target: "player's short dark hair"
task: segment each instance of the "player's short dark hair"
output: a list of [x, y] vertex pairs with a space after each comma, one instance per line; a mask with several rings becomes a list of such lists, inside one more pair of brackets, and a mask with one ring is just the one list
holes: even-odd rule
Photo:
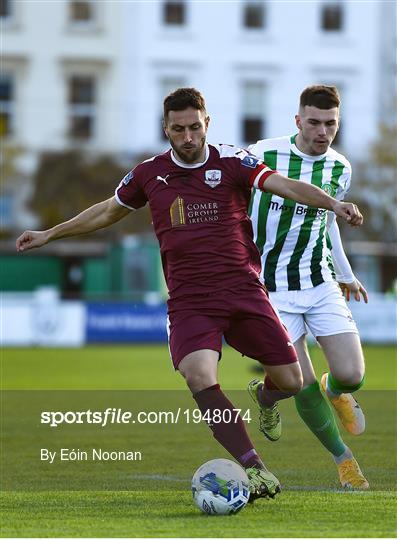
[[329, 109], [340, 106], [340, 96], [338, 91], [335, 86], [320, 85], [313, 85], [305, 88], [301, 94], [300, 99], [300, 107], [311, 106], [316, 107], [320, 109]]
[[170, 111], [182, 111], [190, 107], [201, 111], [206, 112], [206, 107], [204, 98], [198, 90], [194, 88], [178, 88], [167, 96], [164, 100], [163, 107], [164, 119], [166, 119]]

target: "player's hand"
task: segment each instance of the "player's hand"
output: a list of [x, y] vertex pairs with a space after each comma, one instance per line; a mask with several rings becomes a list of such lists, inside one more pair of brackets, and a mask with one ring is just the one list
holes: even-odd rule
[[46, 231], [26, 231], [16, 239], [16, 251], [21, 252], [26, 251], [31, 249], [40, 247], [44, 245], [48, 242], [48, 237]]
[[368, 303], [368, 294], [366, 290], [362, 284], [357, 279], [353, 282], [349, 283], [339, 283], [339, 285], [346, 300], [346, 301], [350, 301], [350, 296], [353, 295], [355, 300], [359, 302], [362, 295], [362, 297], [365, 303]]
[[355, 227], [361, 226], [363, 222], [363, 217], [357, 206], [353, 203], [344, 202], [336, 201], [334, 205], [333, 210], [337, 216], [340, 216], [352, 226]]

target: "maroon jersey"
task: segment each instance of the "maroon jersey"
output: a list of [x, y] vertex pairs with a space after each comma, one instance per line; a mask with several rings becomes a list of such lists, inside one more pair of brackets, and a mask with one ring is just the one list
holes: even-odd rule
[[209, 294], [220, 290], [233, 289], [244, 283], [258, 279], [260, 268], [259, 253], [253, 241], [253, 231], [247, 212], [252, 186], [262, 188], [266, 178], [274, 172], [261, 161], [244, 150], [228, 145], [206, 145], [206, 157], [203, 163], [189, 165], [178, 161], [171, 150], [144, 161], [127, 174], [116, 189], [115, 196], [120, 204], [135, 211], [149, 202], [155, 232], [159, 242], [165, 278], [171, 298], [195, 294]]

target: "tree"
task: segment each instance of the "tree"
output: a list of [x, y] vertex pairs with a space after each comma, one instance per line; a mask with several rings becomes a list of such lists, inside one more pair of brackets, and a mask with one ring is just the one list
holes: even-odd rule
[[370, 151], [370, 161], [358, 163], [354, 169], [354, 180], [351, 193], [349, 198], [358, 204], [364, 216], [364, 225], [359, 233], [367, 240], [387, 242], [397, 242], [397, 191], [396, 187], [397, 171], [397, 126], [382, 125], [380, 128], [379, 137]]
[[21, 168], [20, 159], [23, 154], [23, 148], [6, 143], [0, 136], [0, 202], [1, 224], [0, 238], [9, 238], [13, 233], [14, 229], [18, 226], [20, 217], [17, 211], [17, 206], [15, 203], [18, 197], [23, 199], [26, 194], [26, 186], [24, 182], [25, 176]]
[[[128, 171], [128, 167], [124, 167], [109, 155], [91, 156], [75, 150], [59, 152], [47, 152], [42, 155], [34, 177], [35, 191], [30, 203], [30, 207], [39, 217], [41, 221], [41, 228], [46, 229], [69, 219], [90, 206], [112, 196], [118, 183]], [[136, 213], [133, 212], [119, 223], [110, 228], [97, 232], [103, 237], [114, 238], [126, 233], [139, 233], [151, 230], [151, 220], [148, 209], [146, 208]]]

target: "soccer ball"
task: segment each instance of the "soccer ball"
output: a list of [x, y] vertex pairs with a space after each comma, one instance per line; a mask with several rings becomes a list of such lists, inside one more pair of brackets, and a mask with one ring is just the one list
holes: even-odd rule
[[194, 501], [198, 508], [205, 513], [215, 515], [223, 515], [236, 513], [242, 509], [247, 504], [250, 495], [248, 478], [243, 468], [233, 461], [226, 459], [214, 459], [203, 464], [194, 474], [192, 480], [192, 492]]

